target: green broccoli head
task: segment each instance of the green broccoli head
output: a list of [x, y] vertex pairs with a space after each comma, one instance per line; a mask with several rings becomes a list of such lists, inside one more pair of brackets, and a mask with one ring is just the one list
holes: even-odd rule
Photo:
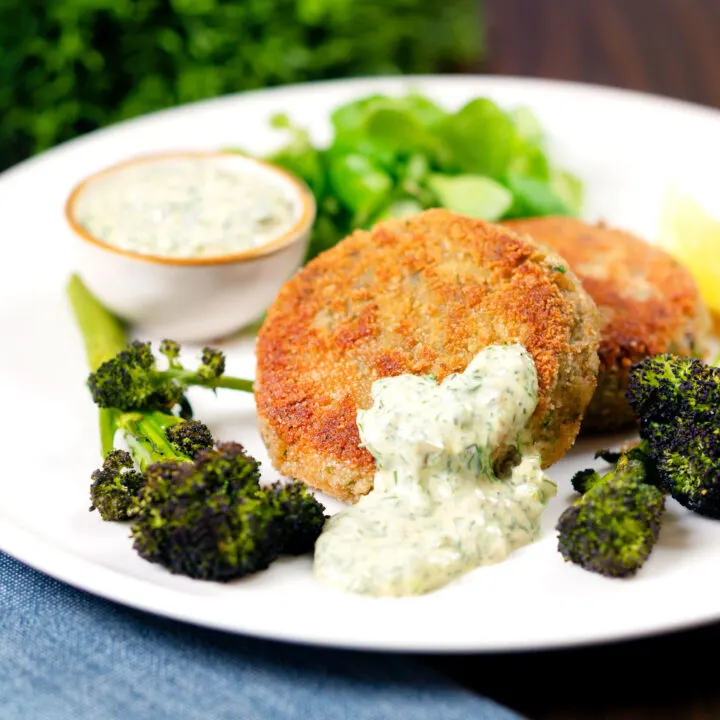
[[234, 501], [222, 490], [198, 495], [189, 492], [173, 494], [164, 502], [153, 505], [149, 513], [138, 518], [131, 529], [135, 549], [139, 555], [148, 561], [161, 564], [171, 572], [197, 579], [225, 582], [265, 569], [280, 555], [277, 525], [264, 504], [256, 498], [244, 498]]
[[595, 458], [602, 458], [614, 466], [603, 475], [593, 469], [588, 469], [577, 471], [571, 479], [571, 483], [575, 491], [580, 494], [584, 494], [593, 488], [615, 477], [620, 477], [658, 485], [657, 470], [655, 462], [649, 453], [645, 441], [620, 451], [601, 450], [595, 454]]
[[216, 450], [208, 450], [200, 452], [195, 460], [195, 481], [200, 489], [210, 491], [221, 490], [232, 498], [242, 495], [247, 496], [256, 494], [259, 490], [261, 464], [247, 452], [243, 445], [233, 442], [219, 443]]
[[631, 408], [644, 424], [671, 423], [680, 415], [692, 414], [697, 417], [714, 411], [720, 401], [720, 369], [708, 365], [697, 358], [681, 357], [670, 354], [661, 354], [643, 359], [630, 368], [626, 397]]
[[144, 476], [136, 470], [132, 457], [128, 452], [121, 450], [116, 450], [108, 453], [101, 468], [93, 472], [90, 493], [91, 503], [90, 510], [97, 510], [103, 519], [107, 521], [114, 521], [127, 520], [135, 513], [134, 500], [144, 484]]
[[556, 526], [558, 533], [558, 548], [565, 559], [579, 565], [586, 570], [610, 577], [628, 577], [634, 575], [647, 560], [658, 538], [665, 504], [663, 493], [654, 486], [632, 479], [616, 477], [594, 487], [563, 512]]
[[148, 468], [145, 485], [137, 500], [137, 515], [131, 530], [135, 549], [143, 558], [162, 565], [172, 572], [203, 580], [228, 581], [265, 569], [281, 554], [309, 552], [322, 528], [317, 518], [325, 509], [308, 493], [298, 488], [261, 487], [259, 483], [259, 464], [239, 443], [223, 443], [214, 450], [202, 450], [193, 463], [162, 462]]
[[200, 364], [196, 370], [185, 369], [179, 360], [180, 345], [172, 340], [164, 340], [160, 346], [160, 351], [167, 360], [167, 369], [159, 368], [149, 342], [133, 341], [122, 351], [102, 364], [88, 378], [88, 386], [97, 405], [104, 408], [113, 408], [123, 411], [169, 411], [180, 405], [182, 417], [189, 418], [192, 412], [185, 394], [189, 387], [199, 386], [214, 389], [221, 387], [249, 392], [253, 391], [253, 381], [225, 376], [225, 357], [221, 350], [209, 348], [203, 350]]
[[600, 482], [602, 481], [602, 477], [595, 469], [585, 469], [575, 473], [571, 479], [571, 483], [574, 490], [579, 494], [583, 494]]
[[239, 495], [254, 496], [260, 491], [260, 463], [248, 453], [240, 443], [227, 442], [218, 444], [216, 448], [200, 451], [192, 463], [174, 458], [157, 461], [148, 467], [145, 473], [145, 483], [137, 499], [139, 513], [144, 513], [145, 509], [161, 504], [174, 497], [185, 496], [198, 499], [218, 491], [233, 499]]
[[557, 524], [559, 550], [564, 557], [587, 570], [611, 577], [626, 577], [634, 574], [645, 562], [656, 542], [664, 509], [664, 496], [661, 490], [646, 480], [655, 477], [654, 463], [641, 447], [620, 452], [616, 466], [603, 475], [592, 470], [582, 471], [573, 477], [573, 487], [583, 495], [563, 512]]
[[657, 470], [655, 482], [682, 505], [703, 515], [720, 518], [720, 447], [718, 424], [718, 410], [720, 406], [720, 368], [710, 366], [697, 359], [660, 355], [643, 360], [631, 368], [627, 396], [631, 406], [640, 418], [641, 449], [654, 459]]
[[263, 497], [271, 506], [282, 527], [280, 535], [282, 539], [282, 553], [292, 555], [300, 555], [311, 551], [324, 526], [326, 520], [325, 509], [314, 497], [305, 484], [298, 482], [286, 483], [288, 484], [277, 483], [267, 488], [263, 488]]
[[108, 453], [101, 469], [95, 471], [92, 476], [91, 493], [92, 509], [98, 509], [103, 520], [123, 520], [132, 517], [137, 511], [136, 505], [139, 496], [146, 485], [147, 471], [152, 467], [156, 471], [165, 464], [173, 468], [189, 463], [203, 451], [213, 447], [214, 441], [212, 435], [206, 426], [196, 421], [184, 421], [176, 416], [155, 411], [145, 412], [131, 412], [107, 411], [112, 413], [110, 431], [113, 437], [120, 431], [124, 437], [124, 443], [128, 450], [114, 450]]
[[682, 505], [695, 512], [713, 518], [720, 518], [720, 426], [709, 422], [696, 424], [686, 421], [679, 421], [671, 434], [657, 439], [655, 445], [660, 486]]
[[181, 368], [182, 366], [179, 359], [181, 348], [180, 344], [176, 341], [168, 339], [164, 339], [159, 346], [159, 352], [167, 358], [169, 368]]
[[119, 354], [103, 363], [97, 370], [89, 375], [88, 384], [94, 401], [99, 407], [114, 408], [124, 411], [141, 410], [168, 410], [181, 402], [184, 390], [182, 386], [170, 379], [165, 379], [159, 371], [149, 342], [133, 341]]
[[166, 437], [173, 447], [179, 452], [193, 459], [202, 451], [212, 449], [214, 445], [214, 439], [208, 427], [199, 421], [193, 420], [188, 420], [170, 426], [166, 431]]
[[201, 363], [198, 369], [198, 374], [203, 378], [208, 381], [216, 380], [223, 376], [225, 372], [225, 357], [224, 353], [217, 349], [206, 347], [202, 350]]
[[692, 366], [695, 370], [693, 377], [688, 379], [682, 386], [682, 397], [681, 416], [692, 417], [696, 424], [702, 421], [713, 422], [717, 420], [717, 412], [720, 405], [720, 367], [712, 366], [699, 360], [695, 359]]

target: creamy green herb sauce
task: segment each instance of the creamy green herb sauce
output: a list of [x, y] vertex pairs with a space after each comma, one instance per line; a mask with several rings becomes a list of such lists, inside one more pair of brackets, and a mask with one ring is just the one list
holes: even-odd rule
[[537, 375], [533, 359], [520, 344], [487, 347], [476, 356], [464, 373], [449, 375], [439, 386], [434, 378], [405, 375], [377, 380], [372, 387], [373, 406], [357, 412], [361, 442], [375, 457], [377, 469], [372, 492], [332, 517], [315, 545], [314, 574], [323, 583], [350, 592], [388, 596], [419, 594], [434, 590], [475, 567], [502, 561], [511, 551], [538, 538], [540, 515], [557, 488], [542, 472], [538, 454], [524, 451], [530, 446], [525, 427], [539, 400]]
[[281, 185], [268, 179], [265, 175], [234, 167], [226, 158], [200, 158], [186, 157], [131, 164], [101, 176], [88, 185], [78, 197], [75, 208], [78, 223], [95, 237], [118, 248], [147, 254], [181, 258], [217, 256], [245, 251], [269, 242], [289, 230], [298, 219], [298, 212]]

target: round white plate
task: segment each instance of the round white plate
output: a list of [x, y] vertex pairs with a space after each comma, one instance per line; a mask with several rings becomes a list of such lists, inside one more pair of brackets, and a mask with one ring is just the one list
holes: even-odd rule
[[[506, 78], [468, 77], [428, 77], [319, 83], [246, 94], [173, 109], [91, 134], [22, 164], [0, 176], [0, 237], [3, 243], [0, 291], [0, 382], [3, 463], [0, 478], [0, 547], [19, 559], [63, 581], [118, 602], [196, 624], [263, 637], [342, 647], [439, 652], [539, 649], [633, 637], [700, 624], [720, 618], [720, 523], [693, 516], [672, 502], [658, 547], [635, 580], [612, 580], [596, 576], [564, 562], [556, 548], [553, 524], [572, 495], [568, 480], [574, 470], [588, 466], [595, 448], [613, 442], [613, 438], [579, 442], [567, 458], [549, 470], [561, 490], [546, 512], [542, 538], [499, 565], [478, 569], [439, 591], [412, 599], [377, 599], [344, 595], [315, 583], [308, 558], [281, 560], [261, 574], [225, 585], [188, 580], [139, 559], [131, 548], [126, 525], [106, 523], [88, 509], [89, 473], [100, 463], [96, 413], [83, 384], [87, 373], [83, 349], [64, 297], [64, 283], [73, 266], [70, 238], [61, 213], [66, 194], [79, 178], [112, 162], [148, 151], [238, 146], [266, 152], [279, 140], [267, 127], [267, 116], [281, 109], [308, 126], [319, 141], [327, 138], [330, 109], [357, 96], [377, 92], [400, 93], [411, 88], [428, 94], [450, 109], [479, 94], [489, 96], [504, 106], [527, 105], [536, 112], [550, 136], [552, 156], [587, 182], [587, 219], [602, 218], [653, 239], [667, 188], [677, 183], [710, 203], [720, 167], [720, 112], [655, 97], [588, 86]], [[252, 397], [222, 392], [218, 399], [197, 399], [196, 413], [212, 425], [220, 439], [239, 439], [265, 463], [266, 477], [274, 477], [256, 429]], [[228, 345], [229, 370], [240, 375], [255, 371], [251, 338]]]

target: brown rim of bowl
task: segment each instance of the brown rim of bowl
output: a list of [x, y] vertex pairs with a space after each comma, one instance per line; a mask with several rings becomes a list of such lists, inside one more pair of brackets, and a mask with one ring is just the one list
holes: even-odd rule
[[[252, 260], [278, 251], [289, 245], [306, 229], [310, 229], [315, 219], [316, 207], [314, 196], [306, 184], [299, 178], [288, 171], [271, 163], [240, 153], [218, 150], [220, 151], [185, 151], [145, 154], [112, 165], [88, 176], [78, 183], [69, 194], [64, 209], [66, 220], [74, 232], [84, 240], [96, 246], [125, 257], [153, 263], [181, 266], [200, 266], [228, 264], [245, 260]], [[301, 216], [292, 227], [273, 240], [250, 250], [222, 255], [203, 257], [184, 257], [180, 258], [149, 254], [118, 248], [94, 236], [78, 224], [74, 216], [74, 206], [79, 196], [85, 188], [98, 178], [132, 165], [168, 159], [227, 157], [238, 157], [285, 177], [297, 190], [302, 206]]]

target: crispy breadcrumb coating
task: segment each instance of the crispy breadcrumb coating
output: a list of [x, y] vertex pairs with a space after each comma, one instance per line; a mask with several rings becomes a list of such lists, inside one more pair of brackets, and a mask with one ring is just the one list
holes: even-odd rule
[[586, 412], [582, 427], [583, 432], [619, 431], [635, 424], [636, 419], [625, 399], [629, 367], [645, 357], [668, 352], [683, 356], [707, 356], [710, 327], [709, 315], [692, 275], [664, 250], [628, 233], [599, 224], [594, 226], [569, 217], [546, 217], [505, 222], [507, 227], [547, 245], [566, 259], [604, 316], [599, 350], [600, 368], [597, 390]]
[[440, 381], [450, 373], [462, 371], [479, 351], [491, 344], [520, 342], [536, 361], [541, 399], [528, 425], [545, 468], [563, 456], [572, 445], [596, 384], [600, 317], [592, 301], [562, 258], [503, 227], [435, 208], [411, 218], [380, 223], [370, 231], [357, 231], [309, 263], [283, 286], [258, 335], [255, 393], [260, 431], [275, 467], [286, 476], [301, 480], [340, 499], [352, 502], [373, 488], [374, 459], [360, 444], [355, 412], [371, 404], [370, 388], [377, 378], [405, 373], [432, 374]]

